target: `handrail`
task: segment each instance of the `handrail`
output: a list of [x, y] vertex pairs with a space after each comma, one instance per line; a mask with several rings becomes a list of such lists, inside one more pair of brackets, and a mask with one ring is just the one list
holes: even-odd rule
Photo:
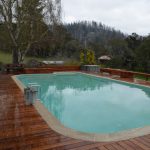
[[125, 70], [118, 69], [106, 68], [101, 68], [101, 72], [106, 72], [113, 75], [119, 75], [123, 78], [135, 78], [133, 77], [137, 75], [145, 77], [147, 80], [150, 76], [150, 74], [138, 72], [129, 71]]

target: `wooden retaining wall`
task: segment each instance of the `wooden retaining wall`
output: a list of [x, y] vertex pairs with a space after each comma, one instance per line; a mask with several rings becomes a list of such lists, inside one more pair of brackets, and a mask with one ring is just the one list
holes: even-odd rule
[[23, 73], [26, 74], [32, 74], [45, 73], [49, 73], [63, 71], [80, 71], [80, 66], [54, 66], [50, 67], [46, 67], [42, 68], [44, 67], [40, 68], [25, 68]]
[[142, 76], [146, 78], [146, 79], [150, 78], [150, 74], [137, 72], [123, 70], [117, 69], [105, 68], [101, 68], [101, 72], [105, 72], [110, 74], [111, 75], [118, 75], [122, 78], [134, 78], [136, 76]]

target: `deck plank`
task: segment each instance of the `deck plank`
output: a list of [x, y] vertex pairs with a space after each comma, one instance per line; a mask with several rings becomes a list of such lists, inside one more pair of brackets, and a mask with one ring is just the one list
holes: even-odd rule
[[142, 148], [137, 145], [136, 145], [128, 140], [129, 141], [125, 141], [125, 143], [133, 148], [135, 149], [133, 150], [144, 150]]
[[[79, 140], [73, 139], [59, 134], [52, 130], [41, 117], [35, 109], [34, 107], [30, 106], [26, 106], [24, 100], [23, 95], [20, 90], [11, 78], [10, 75], [0, 75], [0, 150], [4, 150], [8, 149], [13, 150], [42, 150], [46, 149], [55, 150], [150, 150], [150, 135], [148, 135], [141, 137], [124, 141], [110, 143], [90, 142]], [[131, 82], [133, 81], [127, 80]]]
[[131, 140], [134, 144], [139, 146], [140, 147], [144, 150], [150, 150], [150, 148], [149, 148], [146, 146], [140, 141], [134, 140], [136, 139], [131, 139]]
[[118, 144], [124, 148], [128, 149], [129, 150], [136, 150], [134, 148], [124, 142], [120, 141], [122, 142], [118, 142]]
[[105, 147], [109, 150], [116, 150], [116, 148], [114, 147], [110, 144]]
[[97, 149], [101, 150], [108, 150], [106, 147], [102, 146]]
[[127, 149], [122, 147], [122, 146], [117, 143], [112, 144], [112, 146], [117, 150], [127, 150]]

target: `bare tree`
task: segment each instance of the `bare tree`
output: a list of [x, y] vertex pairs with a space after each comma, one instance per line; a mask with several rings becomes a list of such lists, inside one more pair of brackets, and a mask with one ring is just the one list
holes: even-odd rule
[[61, 0], [0, 0], [0, 22], [1, 22], [5, 25], [6, 29], [6, 30], [9, 34], [10, 39], [12, 46], [12, 54], [13, 62], [14, 64], [18, 64], [24, 61], [24, 58], [28, 52], [31, 48], [32, 44], [38, 42], [48, 34], [49, 30], [49, 26], [51, 26], [55, 24], [56, 23], [60, 23], [61, 13]]

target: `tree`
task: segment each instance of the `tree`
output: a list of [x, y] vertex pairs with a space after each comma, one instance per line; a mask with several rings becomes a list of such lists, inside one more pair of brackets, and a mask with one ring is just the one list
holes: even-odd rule
[[112, 58], [112, 59], [109, 63], [111, 67], [122, 68], [133, 69], [134, 65], [134, 54], [132, 50], [133, 49], [129, 49], [128, 46], [127, 42], [124, 40], [119, 40], [113, 39], [115, 40], [110, 41], [109, 46], [110, 44], [110, 48], [109, 52]]
[[136, 57], [138, 65], [138, 69], [140, 69], [140, 71], [144, 71], [145, 72], [150, 73], [150, 37], [147, 37], [143, 42], [140, 47], [136, 49]]
[[13, 57], [13, 63], [16, 64], [23, 62], [24, 58], [28, 52], [31, 48], [32, 45], [41, 41], [49, 32], [50, 27], [57, 23], [58, 22], [60, 22], [60, 16], [61, 12], [60, 7], [61, 1], [59, 0], [54, 0], [56, 1], [50, 0], [0, 0], [0, 18], [2, 23], [6, 28], [7, 33], [8, 31], [10, 42], [11, 42], [11, 46]]
[[133, 33], [127, 37], [126, 40], [128, 44], [128, 47], [133, 50], [134, 50], [139, 47], [143, 40], [143, 37], [138, 35], [139, 34]]
[[[114, 29], [106, 26], [100, 23], [84, 21], [75, 23], [67, 24], [65, 26], [72, 36], [73, 37], [81, 42], [82, 45], [84, 45], [84, 48], [89, 48], [91, 42], [94, 46], [94, 44], [101, 45], [104, 47], [108, 45], [108, 41], [112, 40], [113, 39], [124, 39], [126, 36], [122, 33], [121, 32]], [[99, 49], [90, 48], [94, 50], [96, 54], [99, 53], [98, 50]]]

